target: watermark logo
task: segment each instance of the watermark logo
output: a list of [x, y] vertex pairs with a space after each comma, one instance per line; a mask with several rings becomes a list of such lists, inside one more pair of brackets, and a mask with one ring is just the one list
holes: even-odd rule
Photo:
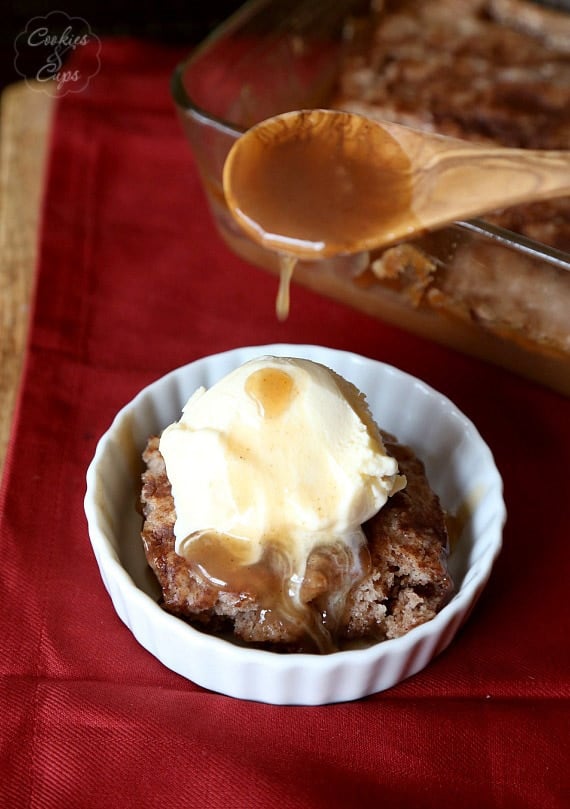
[[[72, 17], [61, 11], [53, 11], [42, 17], [35, 17], [29, 20], [25, 28], [15, 39], [15, 53], [14, 66], [16, 71], [34, 89], [43, 89], [51, 93], [57, 90], [58, 94], [78, 93], [86, 89], [89, 82], [100, 70], [100, 59], [101, 41], [91, 29], [87, 21], [80, 17]], [[73, 53], [89, 46], [89, 58], [81, 62], [81, 66], [72, 59]]]

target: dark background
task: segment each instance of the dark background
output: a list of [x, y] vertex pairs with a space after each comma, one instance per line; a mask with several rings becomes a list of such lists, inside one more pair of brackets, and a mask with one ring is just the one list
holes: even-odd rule
[[[11, 0], [0, 7], [0, 90], [7, 84], [23, 79], [14, 68], [14, 43], [17, 36], [34, 16], [45, 16], [51, 11], [63, 11], [69, 16], [77, 16], [85, 19], [94, 34], [100, 37], [130, 35], [179, 47], [197, 45], [208, 33], [242, 4], [245, 0], [139, 0], [113, 0], [106, 4], [93, 0]], [[23, 56], [29, 63], [24, 65], [24, 76], [33, 77], [36, 73], [32, 49], [28, 48]], [[570, 11], [570, 0], [536, 0], [542, 4]]]
[[[14, 67], [15, 39], [33, 17], [46, 15], [52, 11], [61, 11], [72, 17], [77, 16], [85, 19], [94, 34], [101, 38], [108, 36], [133, 36], [178, 47], [196, 45], [216, 26], [242, 4], [243, 0], [154, 0], [142, 0], [136, 3], [131, 0], [114, 0], [106, 4], [92, 0], [22, 0], [1, 5], [0, 14], [0, 91], [8, 84], [22, 79]], [[24, 63], [19, 65], [27, 77], [34, 77], [36, 69], [33, 50], [28, 48], [23, 55]]]

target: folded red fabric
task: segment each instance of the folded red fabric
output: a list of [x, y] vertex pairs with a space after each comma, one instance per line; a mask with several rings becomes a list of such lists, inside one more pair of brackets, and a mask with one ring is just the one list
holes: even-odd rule
[[[500, 370], [412, 336], [303, 289], [295, 287], [291, 317], [283, 324], [274, 319], [275, 278], [235, 257], [217, 237], [167, 86], [178, 53], [132, 40], [103, 42], [101, 68], [81, 93], [68, 93], [57, 103], [45, 196], [36, 299], [25, 373], [0, 503], [2, 622], [0, 668], [2, 742], [0, 760], [3, 805], [14, 807], [292, 807], [392, 806], [405, 807], [564, 807], [568, 798], [568, 602], [566, 588], [570, 558], [567, 525], [570, 424], [568, 400]], [[316, 343], [354, 351], [397, 365], [446, 393], [474, 420], [493, 450], [504, 478], [508, 513], [504, 549], [481, 601], [454, 643], [424, 671], [388, 691], [355, 703], [315, 708], [279, 707], [241, 701], [209, 692], [167, 670], [140, 646], [116, 615], [98, 574], [83, 516], [84, 475], [98, 439], [118, 409], [143, 386], [169, 370], [204, 355], [238, 346], [273, 342]]]

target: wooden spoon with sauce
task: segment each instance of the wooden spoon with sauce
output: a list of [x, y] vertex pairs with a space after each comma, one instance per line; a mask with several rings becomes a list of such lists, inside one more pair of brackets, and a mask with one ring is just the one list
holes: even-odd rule
[[253, 240], [273, 250], [301, 259], [317, 259], [339, 254], [348, 254], [389, 245], [454, 222], [524, 202], [542, 200], [570, 194], [570, 152], [524, 150], [483, 145], [419, 131], [388, 122], [379, 123], [361, 116], [339, 111], [317, 109], [287, 113], [265, 121], [248, 130], [233, 146], [225, 163], [223, 181], [225, 195], [232, 214]]

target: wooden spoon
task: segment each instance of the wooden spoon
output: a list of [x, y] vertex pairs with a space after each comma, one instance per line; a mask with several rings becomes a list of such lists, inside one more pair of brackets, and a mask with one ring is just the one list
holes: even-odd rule
[[388, 245], [456, 221], [517, 204], [570, 194], [570, 151], [535, 151], [483, 145], [418, 131], [389, 122], [379, 123], [361, 116], [339, 111], [317, 109], [287, 113], [264, 121], [250, 129], [233, 145], [224, 166], [223, 183], [229, 210], [252, 239], [266, 247], [303, 259], [316, 259], [338, 254], [352, 253]]

